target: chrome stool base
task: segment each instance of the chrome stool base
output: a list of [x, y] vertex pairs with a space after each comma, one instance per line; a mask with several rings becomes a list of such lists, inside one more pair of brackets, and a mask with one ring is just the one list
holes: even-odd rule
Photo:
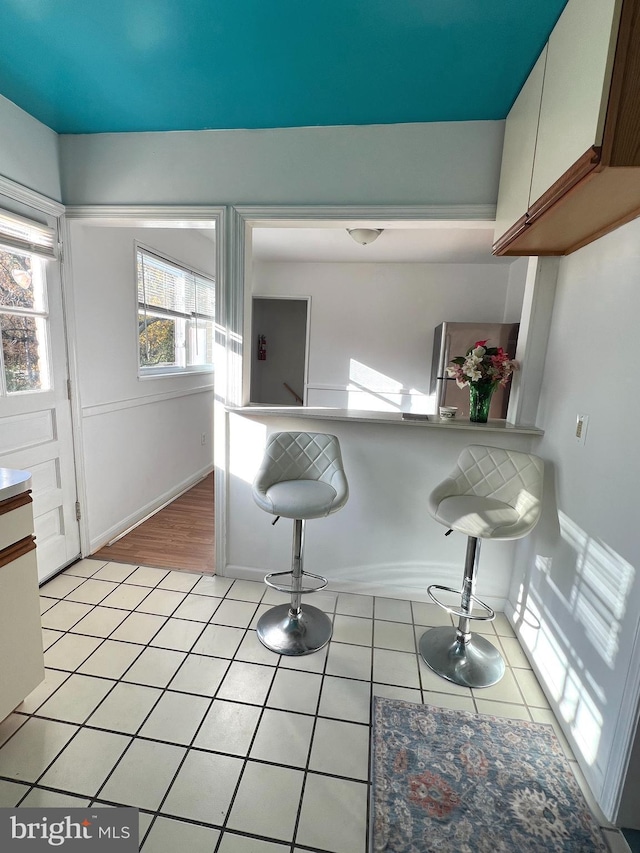
[[330, 640], [332, 633], [332, 623], [328, 616], [318, 608], [305, 604], [304, 609], [298, 611], [297, 617], [291, 609], [290, 604], [286, 603], [272, 608], [261, 616], [257, 625], [257, 636], [261, 643], [267, 648], [276, 653], [289, 656], [310, 654], [323, 648]]
[[419, 644], [419, 651], [424, 661], [435, 673], [448, 680], [459, 685], [474, 688], [488, 687], [498, 682], [505, 672], [505, 663], [497, 649], [485, 638], [476, 634], [471, 635], [466, 643], [461, 640], [458, 630], [452, 627], [435, 627], [422, 634]]

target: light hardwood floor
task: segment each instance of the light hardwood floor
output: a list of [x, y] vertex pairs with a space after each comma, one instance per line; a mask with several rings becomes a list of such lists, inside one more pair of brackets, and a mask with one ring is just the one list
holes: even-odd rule
[[98, 559], [157, 567], [201, 572], [210, 575], [215, 573], [214, 489], [214, 475], [212, 473], [188, 491], [118, 541], [97, 551], [92, 557]]

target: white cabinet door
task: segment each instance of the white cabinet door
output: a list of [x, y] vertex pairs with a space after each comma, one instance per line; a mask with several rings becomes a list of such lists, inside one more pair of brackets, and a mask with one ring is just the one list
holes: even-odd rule
[[530, 193], [536, 143], [547, 51], [546, 45], [512, 107], [506, 121], [496, 218], [495, 236], [496, 240], [506, 232], [528, 209], [530, 202]]
[[601, 144], [603, 127], [621, 5], [621, 0], [570, 0], [549, 38], [531, 191], [531, 202], [537, 201], [591, 146]]

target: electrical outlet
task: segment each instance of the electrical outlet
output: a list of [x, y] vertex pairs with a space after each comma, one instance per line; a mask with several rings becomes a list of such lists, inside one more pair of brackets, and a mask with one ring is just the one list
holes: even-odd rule
[[202, 433], [201, 436], [201, 444], [203, 447], [206, 443], [206, 433]]
[[576, 420], [575, 437], [580, 445], [584, 445], [586, 440], [586, 436], [589, 419], [589, 416], [585, 414], [578, 414]]

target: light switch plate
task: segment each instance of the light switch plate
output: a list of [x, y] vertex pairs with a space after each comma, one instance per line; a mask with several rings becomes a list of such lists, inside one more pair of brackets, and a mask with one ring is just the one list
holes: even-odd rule
[[589, 419], [588, 414], [578, 414], [576, 421], [575, 436], [579, 445], [584, 445], [586, 440], [586, 436]]

